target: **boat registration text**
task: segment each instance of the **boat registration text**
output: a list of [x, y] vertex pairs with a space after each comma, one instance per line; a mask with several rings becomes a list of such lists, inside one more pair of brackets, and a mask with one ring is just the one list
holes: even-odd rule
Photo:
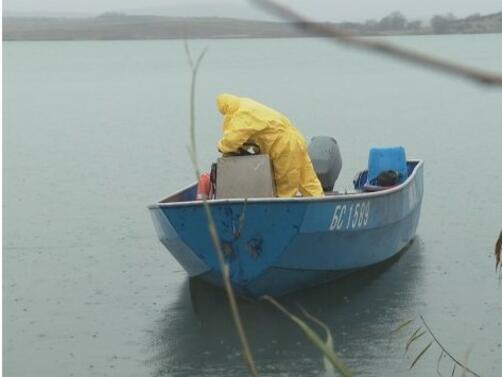
[[330, 231], [341, 230], [358, 229], [368, 224], [370, 213], [370, 201], [364, 201], [356, 203], [336, 205], [329, 229]]

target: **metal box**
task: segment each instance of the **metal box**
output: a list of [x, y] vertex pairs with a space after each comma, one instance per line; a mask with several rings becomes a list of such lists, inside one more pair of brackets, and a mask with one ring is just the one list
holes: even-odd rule
[[216, 199], [231, 198], [253, 198], [276, 197], [275, 186], [272, 165], [268, 155], [260, 154], [261, 155], [238, 156], [222, 157], [218, 159], [217, 164]]

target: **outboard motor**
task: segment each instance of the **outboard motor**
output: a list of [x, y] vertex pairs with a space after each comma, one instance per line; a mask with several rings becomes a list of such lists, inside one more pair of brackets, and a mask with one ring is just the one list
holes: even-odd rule
[[311, 159], [315, 171], [324, 191], [332, 191], [336, 180], [338, 177], [342, 167], [342, 160], [337, 141], [334, 138], [326, 136], [318, 136], [313, 138], [312, 138], [308, 148], [309, 155]]

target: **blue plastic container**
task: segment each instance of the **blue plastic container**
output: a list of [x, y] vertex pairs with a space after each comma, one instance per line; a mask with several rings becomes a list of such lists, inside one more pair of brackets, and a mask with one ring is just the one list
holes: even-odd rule
[[400, 175], [398, 183], [402, 183], [408, 176], [408, 166], [407, 168], [405, 149], [400, 146], [399, 147], [381, 148], [371, 148], [370, 150], [368, 164], [368, 174], [367, 183], [371, 185], [376, 185], [376, 179], [381, 172], [390, 170], [397, 171]]

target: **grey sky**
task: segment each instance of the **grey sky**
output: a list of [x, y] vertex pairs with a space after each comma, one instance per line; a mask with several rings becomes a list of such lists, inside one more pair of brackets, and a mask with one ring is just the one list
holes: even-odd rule
[[[8, 14], [15, 12], [50, 15], [59, 14], [96, 14], [111, 11], [179, 16], [210, 16], [256, 18], [267, 18], [262, 12], [249, 6], [247, 0], [42, 0], [3, 0], [3, 10]], [[360, 21], [372, 18], [380, 18], [395, 10], [399, 10], [409, 18], [423, 18], [436, 14], [443, 14], [451, 12], [460, 17], [475, 13], [487, 14], [502, 11], [502, 1], [496, 0], [420, 0], [281, 0], [285, 3], [317, 20], [341, 21], [343, 20]]]

